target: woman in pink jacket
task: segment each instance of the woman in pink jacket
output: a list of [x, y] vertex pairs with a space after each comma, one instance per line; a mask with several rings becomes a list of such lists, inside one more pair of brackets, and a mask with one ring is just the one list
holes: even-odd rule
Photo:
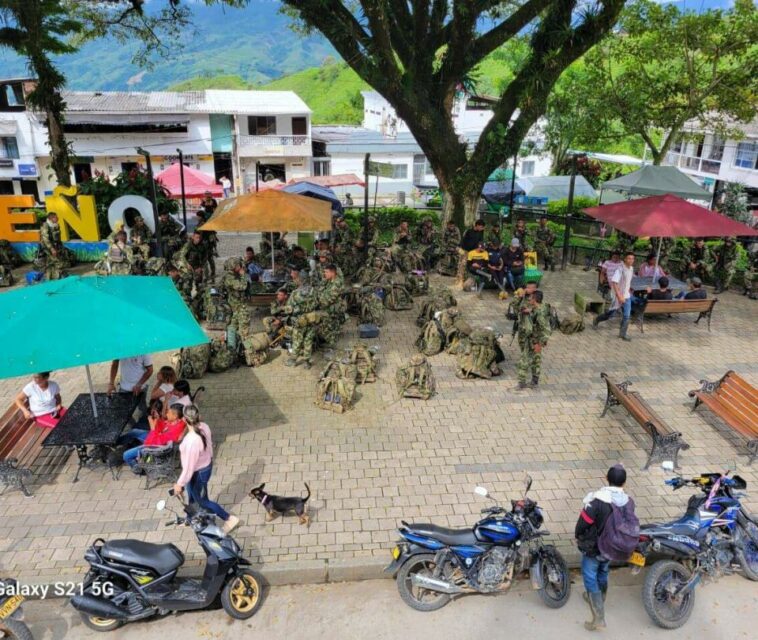
[[224, 521], [223, 531], [227, 534], [239, 524], [239, 518], [227, 512], [219, 505], [208, 498], [207, 486], [212, 474], [212, 462], [213, 452], [211, 434], [208, 425], [201, 421], [198, 408], [194, 405], [190, 405], [184, 411], [184, 420], [188, 429], [186, 434], [180, 446], [182, 472], [174, 487], [174, 491], [178, 494], [182, 493], [186, 487], [190, 503], [196, 503], [203, 509], [213, 513]]

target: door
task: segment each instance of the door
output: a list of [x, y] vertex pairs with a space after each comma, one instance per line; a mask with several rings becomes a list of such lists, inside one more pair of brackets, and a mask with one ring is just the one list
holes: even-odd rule
[[129, 173], [130, 172], [134, 169], [138, 169], [140, 165], [136, 162], [122, 162], [121, 165], [121, 171], [125, 173]]
[[307, 136], [307, 119], [304, 117], [292, 117], [292, 136]]

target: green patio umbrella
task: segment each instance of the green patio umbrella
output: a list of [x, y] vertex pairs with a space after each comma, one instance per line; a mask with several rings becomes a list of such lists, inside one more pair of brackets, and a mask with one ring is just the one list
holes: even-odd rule
[[46, 371], [85, 365], [95, 417], [96, 412], [89, 364], [207, 343], [208, 339], [186, 306], [170, 278], [137, 276], [72, 277], [14, 290], [0, 295], [0, 343], [3, 347], [0, 363], [0, 379]]

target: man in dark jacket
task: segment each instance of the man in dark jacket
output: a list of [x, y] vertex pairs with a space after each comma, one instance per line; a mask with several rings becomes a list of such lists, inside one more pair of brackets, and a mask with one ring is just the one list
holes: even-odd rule
[[604, 487], [598, 491], [589, 493], [584, 499], [583, 508], [578, 519], [575, 530], [577, 545], [582, 554], [581, 567], [585, 591], [584, 598], [588, 602], [593, 617], [591, 621], [585, 622], [585, 628], [589, 630], [605, 629], [604, 606], [607, 592], [610, 560], [603, 557], [598, 548], [598, 541], [608, 518], [613, 510], [613, 506], [622, 507], [628, 502], [629, 498], [623, 489], [627, 475], [623, 466], [619, 464], [610, 468], [607, 473], [608, 486]]
[[467, 257], [469, 252], [477, 249], [478, 245], [484, 242], [484, 229], [485, 225], [484, 221], [480, 219], [474, 223], [474, 227], [466, 230], [461, 240], [459, 248], [459, 259], [457, 273], [458, 284], [462, 286], [464, 281], [467, 267]]

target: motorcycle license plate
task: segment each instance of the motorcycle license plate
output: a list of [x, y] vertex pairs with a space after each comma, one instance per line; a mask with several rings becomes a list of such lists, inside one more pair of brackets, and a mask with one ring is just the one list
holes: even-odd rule
[[0, 609], [0, 620], [7, 618], [19, 607], [24, 600], [24, 597], [21, 595], [15, 595], [5, 602]]
[[633, 552], [629, 559], [629, 563], [637, 566], [644, 567], [646, 563], [646, 559], [645, 556], [638, 552]]
[[392, 549], [392, 556], [394, 560], [396, 560], [400, 557], [401, 553], [401, 549], [397, 546]]

